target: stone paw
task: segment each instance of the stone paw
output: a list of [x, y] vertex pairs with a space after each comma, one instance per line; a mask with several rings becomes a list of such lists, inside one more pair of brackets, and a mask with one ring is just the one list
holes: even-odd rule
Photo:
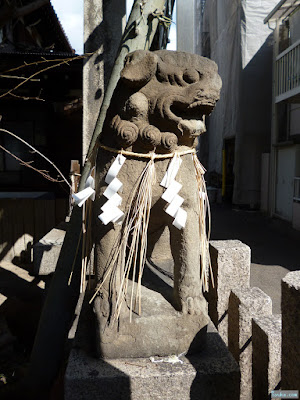
[[110, 310], [110, 306], [107, 298], [105, 295], [104, 297], [102, 293], [96, 297], [94, 301], [94, 306], [93, 306], [95, 313], [107, 319], [109, 316]]
[[187, 297], [186, 299], [181, 301], [182, 308], [182, 312], [183, 314], [196, 315], [200, 315], [204, 312], [203, 305], [203, 300], [199, 297]]

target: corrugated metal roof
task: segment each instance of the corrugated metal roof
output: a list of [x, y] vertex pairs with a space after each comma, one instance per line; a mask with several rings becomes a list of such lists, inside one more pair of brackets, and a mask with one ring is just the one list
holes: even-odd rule
[[281, 0], [276, 6], [269, 14], [264, 20], [264, 23], [271, 22], [271, 21], [282, 20], [289, 16], [300, 4], [300, 0]]
[[19, 50], [15, 50], [11, 48], [8, 49], [0, 46], [0, 54], [7, 55], [18, 55], [22, 56], [27, 55], [37, 56], [50, 57], [50, 58], [54, 57], [58, 57], [67, 58], [76, 57], [76, 54], [72, 52], [68, 52], [50, 51], [46, 51], [42, 49], [40, 50], [42, 51], [37, 51], [26, 49], [24, 49], [24, 51]]

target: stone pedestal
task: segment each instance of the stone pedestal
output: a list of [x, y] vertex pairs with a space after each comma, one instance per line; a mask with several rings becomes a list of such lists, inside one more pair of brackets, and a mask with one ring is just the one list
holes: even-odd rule
[[[71, 351], [65, 377], [65, 400], [142, 400], [173, 400], [177, 399], [184, 400], [213, 400], [218, 399], [227, 400], [238, 400], [240, 376], [238, 365], [228, 351], [224, 343], [215, 329], [211, 328], [207, 335], [207, 346], [201, 353], [186, 357], [180, 357], [182, 363], [162, 362], [153, 362], [148, 358], [138, 358], [111, 360], [96, 359], [85, 348], [76, 348]], [[162, 358], [157, 360], [166, 360]]]
[[253, 399], [267, 399], [273, 389], [278, 388], [277, 387], [281, 379], [281, 315], [272, 315], [268, 316], [254, 318], [252, 322], [252, 347], [253, 355], [252, 359], [253, 363], [252, 368], [253, 390], [252, 389]]
[[214, 282], [214, 287], [210, 283], [209, 291], [207, 295], [209, 316], [217, 328], [219, 333], [226, 344], [228, 343], [228, 302], [231, 290], [237, 287], [244, 287], [249, 288], [250, 282], [250, 274], [251, 252], [250, 247], [238, 240], [221, 240], [219, 241], [210, 241], [210, 252]]
[[[196, 315], [184, 314], [176, 310], [172, 305], [172, 288], [166, 284], [164, 287], [157, 283], [153, 291], [153, 285], [154, 281], [149, 278], [147, 281], [148, 287], [142, 285], [141, 289], [142, 305], [142, 312], [140, 316], [132, 312], [132, 321], [129, 323], [129, 310], [123, 305], [127, 312], [125, 321], [120, 318], [117, 328], [116, 323], [103, 329], [106, 320], [95, 313], [96, 321], [96, 332], [97, 338], [96, 343], [97, 349], [97, 353], [100, 357], [112, 359], [121, 358], [149, 357], [153, 355], [166, 356], [176, 353], [197, 352], [202, 349], [205, 344], [207, 326], [209, 319], [207, 316], [207, 305], [203, 298], [203, 313]], [[98, 308], [97, 302], [102, 300], [99, 295], [95, 300], [94, 307]], [[143, 280], [148, 277], [149, 271], [145, 267]], [[128, 282], [128, 292], [131, 293], [131, 281]], [[130, 296], [127, 303], [130, 304]]]
[[281, 304], [282, 312], [282, 367], [281, 371], [282, 375], [281, 386], [283, 390], [300, 390], [300, 349], [299, 342], [300, 320], [300, 271], [295, 271], [287, 274], [282, 281], [282, 306]]

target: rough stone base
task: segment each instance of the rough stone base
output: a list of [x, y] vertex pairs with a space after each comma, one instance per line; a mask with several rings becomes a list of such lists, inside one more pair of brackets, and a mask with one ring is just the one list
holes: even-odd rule
[[[195, 353], [202, 349], [205, 345], [207, 325], [209, 321], [206, 311], [207, 306], [205, 300], [203, 300], [203, 313], [199, 315], [182, 314], [181, 312], [176, 311], [169, 301], [161, 294], [142, 285], [141, 291], [142, 295], [142, 314], [139, 316], [133, 313], [131, 324], [129, 321], [129, 311], [125, 321], [120, 320], [118, 332], [116, 327], [107, 328], [103, 331], [104, 324], [102, 319], [97, 316], [96, 321], [96, 327], [97, 337], [96, 341], [97, 353], [100, 357], [112, 359], [117, 358], [122, 358], [149, 357], [154, 355], [165, 356], [176, 353]], [[131, 290], [131, 282], [129, 282], [129, 293]], [[166, 295], [167, 291], [162, 292]], [[130, 304], [130, 298], [127, 303]]]
[[130, 400], [156, 400], [160, 399], [167, 400], [173, 400], [177, 399], [184, 400], [239, 400], [239, 389], [240, 375], [238, 366], [231, 355], [217, 332], [211, 326], [207, 336], [207, 347], [200, 354], [179, 358], [184, 362], [175, 364], [164, 362], [154, 363], [148, 358], [108, 360], [97, 359], [81, 349], [72, 349], [70, 356], [65, 377], [65, 400]]

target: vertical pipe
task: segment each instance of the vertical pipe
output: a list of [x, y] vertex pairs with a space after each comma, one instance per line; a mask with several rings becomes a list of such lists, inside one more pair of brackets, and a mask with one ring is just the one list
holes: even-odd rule
[[[277, 111], [276, 99], [275, 84], [275, 69], [276, 59], [278, 55], [279, 45], [279, 22], [277, 19], [276, 23], [276, 27], [274, 31], [273, 59], [273, 78], [272, 101], [272, 114], [271, 137], [270, 165], [269, 177], [270, 175], [269, 198], [269, 212], [271, 217], [275, 211], [276, 197], [276, 184], [277, 166], [276, 155], [277, 153], [276, 146], [278, 134]], [[281, 71], [281, 75], [283, 75], [283, 71]]]
[[222, 197], [224, 197], [226, 192], [226, 152], [225, 147], [222, 151]]

